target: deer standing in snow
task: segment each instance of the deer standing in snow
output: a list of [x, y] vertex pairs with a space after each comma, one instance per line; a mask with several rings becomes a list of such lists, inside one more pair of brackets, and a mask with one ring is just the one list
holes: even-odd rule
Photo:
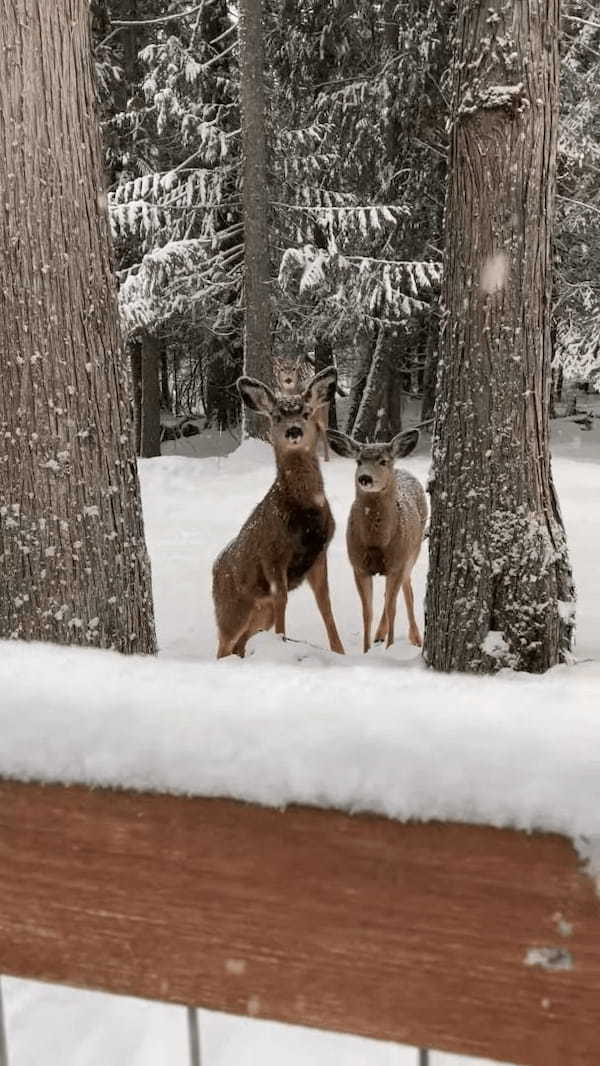
[[285, 617], [288, 594], [306, 578], [311, 587], [326, 628], [331, 649], [340, 653], [344, 651], [334, 620], [329, 596], [326, 551], [334, 532], [334, 521], [325, 493], [317, 454], [318, 431], [314, 415], [329, 399], [336, 385], [337, 370], [330, 366], [315, 376], [302, 394], [277, 396], [263, 383], [247, 377], [239, 378], [237, 385], [243, 402], [250, 408], [267, 416], [271, 423], [271, 441], [275, 454], [277, 474], [271, 488], [246, 521], [236, 538], [220, 553], [213, 567], [213, 595], [218, 631], [218, 658], [231, 654], [244, 655], [247, 641], [255, 633], [275, 626], [275, 632], [285, 637]]
[[[309, 360], [301, 356], [296, 359], [281, 356], [274, 359], [274, 376], [277, 391], [285, 395], [294, 395], [302, 393], [314, 376], [314, 371]], [[313, 417], [317, 427], [319, 436], [323, 444], [325, 462], [329, 460], [329, 451], [327, 439], [328, 406], [329, 401], [314, 412]]]
[[371, 645], [371, 630], [373, 611], [373, 576], [380, 573], [386, 577], [384, 609], [375, 637], [376, 642], [385, 641], [388, 648], [393, 642], [398, 590], [402, 587], [409, 623], [408, 639], [414, 646], [421, 646], [422, 641], [415, 617], [411, 573], [420, 550], [427, 518], [427, 503], [423, 487], [413, 475], [404, 469], [394, 470], [394, 460], [413, 451], [420, 437], [417, 430], [400, 433], [388, 443], [360, 444], [339, 431], [328, 430], [329, 441], [336, 454], [356, 459], [356, 495], [350, 511], [347, 529], [347, 548], [362, 606], [363, 620], [363, 649], [366, 653]]

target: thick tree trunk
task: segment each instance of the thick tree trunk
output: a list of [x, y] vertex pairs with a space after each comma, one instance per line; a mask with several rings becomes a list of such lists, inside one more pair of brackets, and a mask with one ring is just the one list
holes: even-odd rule
[[141, 353], [141, 422], [140, 455], [146, 458], [160, 456], [160, 373], [161, 351], [160, 344], [156, 338], [148, 334], [144, 334], [142, 338]]
[[430, 566], [426, 603], [425, 661], [442, 670], [490, 671], [503, 666], [540, 672], [568, 657], [572, 631], [573, 590], [564, 532], [551, 476], [548, 415], [550, 382], [551, 236], [554, 204], [558, 94], [559, 0], [489, 0], [483, 5], [464, 0], [460, 6], [454, 73], [449, 189], [447, 199], [443, 298], [448, 318], [442, 342], [433, 459]]
[[[245, 315], [244, 344], [244, 373], [272, 385], [270, 263], [268, 233], [268, 189], [267, 185], [263, 41], [262, 34], [262, 0], [239, 0], [240, 90], [242, 135], [242, 162], [244, 234], [244, 293]], [[244, 427], [246, 435], [266, 437], [268, 430], [265, 419], [244, 408]]]
[[110, 647], [129, 652], [154, 652], [155, 644], [149, 563], [145, 545], [127, 387], [127, 367], [118, 326], [116, 295], [111, 269], [107, 216], [90, 49], [88, 0], [0, 0], [0, 181], [3, 203], [0, 215], [0, 246], [3, 250], [3, 283], [0, 287], [0, 431], [1, 435], [0, 472], [0, 636]]

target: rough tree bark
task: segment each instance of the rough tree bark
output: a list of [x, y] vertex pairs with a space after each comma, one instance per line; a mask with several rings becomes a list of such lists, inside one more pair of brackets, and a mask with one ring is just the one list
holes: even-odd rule
[[[268, 232], [268, 189], [267, 185], [263, 40], [262, 33], [262, 0], [240, 0], [239, 10], [240, 80], [244, 246], [244, 293], [245, 315], [244, 340], [244, 373], [272, 385], [273, 379], [271, 340], [270, 263]], [[244, 408], [244, 430], [247, 435], [265, 437], [268, 430], [265, 419]]]
[[149, 562], [145, 545], [127, 388], [127, 368], [119, 332], [115, 289], [111, 269], [107, 213], [90, 50], [88, 0], [56, 0], [51, 5], [34, 0], [0, 0], [0, 246], [3, 250], [3, 282], [0, 288], [0, 581], [0, 636], [112, 647], [127, 652], [154, 652], [155, 642]]
[[430, 564], [426, 603], [425, 660], [439, 670], [490, 671], [502, 666], [540, 672], [567, 658], [571, 642], [574, 596], [564, 532], [551, 476], [548, 415], [550, 382], [551, 238], [554, 202], [558, 108], [559, 0], [488, 0], [484, 5], [465, 0], [460, 4], [454, 72], [449, 183], [446, 208], [443, 300], [447, 315], [442, 341], [434, 438]]

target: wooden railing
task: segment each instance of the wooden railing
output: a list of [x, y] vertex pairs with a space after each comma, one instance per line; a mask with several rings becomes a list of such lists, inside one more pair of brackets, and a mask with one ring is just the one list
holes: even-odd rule
[[455, 824], [405, 824], [376, 817], [304, 808], [281, 811], [230, 801], [34, 785], [0, 781], [0, 972], [323, 1028], [533, 1066], [597, 1066], [600, 1057], [600, 902], [570, 843], [561, 837]]

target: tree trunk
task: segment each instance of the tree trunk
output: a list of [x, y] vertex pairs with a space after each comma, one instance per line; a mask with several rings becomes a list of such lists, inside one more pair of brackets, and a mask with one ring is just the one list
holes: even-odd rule
[[4, 249], [3, 283], [0, 287], [0, 421], [3, 453], [0, 457], [0, 557], [3, 589], [0, 599], [0, 637], [94, 645], [130, 652], [154, 652], [155, 642], [149, 563], [145, 545], [127, 387], [127, 366], [118, 325], [116, 294], [111, 270], [107, 212], [91, 62], [88, 0], [56, 0], [51, 5], [34, 0], [0, 0], [0, 182], [4, 206], [0, 216], [0, 247]]
[[382, 399], [382, 395], [386, 379], [386, 371], [388, 360], [385, 341], [385, 328], [381, 326], [378, 333], [370, 367], [352, 433], [353, 437], [358, 441], [363, 442], [371, 441], [375, 439], [378, 420], [378, 414]]
[[[333, 347], [330, 339], [322, 337], [317, 339], [315, 343], [314, 366], [315, 373], [319, 373], [322, 370], [334, 364]], [[338, 429], [336, 397], [334, 393], [329, 402], [328, 413], [328, 426], [333, 429]]]
[[349, 404], [346, 423], [346, 433], [352, 437], [354, 427], [366, 385], [376, 343], [377, 337], [363, 331], [355, 340], [354, 345], [356, 356], [353, 360], [353, 377], [350, 389]]
[[142, 338], [141, 353], [141, 426], [140, 455], [145, 458], [160, 456], [160, 376], [161, 348], [157, 338], [145, 333]]
[[442, 343], [434, 439], [429, 574], [426, 602], [425, 660], [439, 670], [491, 671], [504, 666], [538, 673], [567, 658], [571, 642], [574, 596], [564, 532], [551, 475], [548, 439], [549, 423], [551, 284], [551, 237], [555, 183], [558, 106], [558, 0], [492, 0], [480, 5], [463, 0], [460, 6], [454, 74], [449, 188], [447, 197], [443, 301], [448, 317]]
[[173, 401], [170, 388], [169, 376], [168, 351], [166, 347], [161, 350], [160, 361], [160, 379], [161, 383], [160, 388], [160, 400], [161, 406], [170, 413], [173, 413]]
[[[272, 385], [270, 263], [268, 233], [268, 193], [267, 184], [262, 22], [262, 0], [239, 0], [240, 91], [242, 136], [242, 161], [244, 248], [244, 292], [245, 314], [244, 345], [244, 373]], [[244, 430], [246, 435], [266, 438], [268, 429], [265, 419], [244, 407]]]
[[136, 455], [141, 455], [141, 428], [142, 418], [141, 414], [142, 396], [142, 354], [140, 340], [136, 338], [131, 340], [129, 344], [130, 378], [133, 407], [133, 430], [135, 451]]

